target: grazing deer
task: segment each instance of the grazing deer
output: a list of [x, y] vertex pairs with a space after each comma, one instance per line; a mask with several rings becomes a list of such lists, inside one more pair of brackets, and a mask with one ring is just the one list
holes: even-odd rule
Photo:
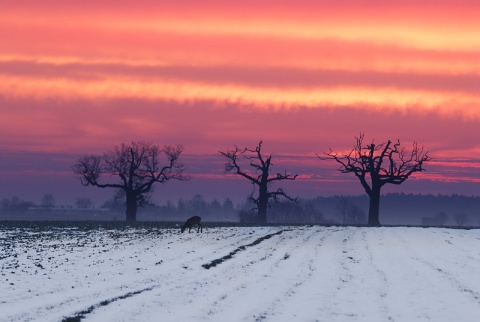
[[201, 231], [202, 232], [203, 232], [203, 228], [200, 222], [201, 221], [201, 217], [197, 216], [192, 216], [194, 217], [189, 218], [182, 227], [181, 229], [181, 233], [183, 233], [187, 227], [188, 229], [189, 227], [189, 234], [192, 227], [192, 226], [196, 225], [198, 228], [197, 233]]

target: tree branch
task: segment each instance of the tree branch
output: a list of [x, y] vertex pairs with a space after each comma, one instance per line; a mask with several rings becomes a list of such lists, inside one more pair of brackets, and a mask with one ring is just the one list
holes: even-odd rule
[[227, 150], [226, 152], [220, 151], [218, 152], [225, 157], [228, 161], [225, 165], [225, 172], [234, 172], [234, 173], [239, 175], [256, 184], [260, 184], [258, 178], [254, 178], [254, 177], [241, 170], [237, 162], [238, 154], [242, 154], [247, 150], [240, 151], [237, 146], [235, 146], [235, 150]]
[[[378, 189], [382, 186], [388, 183], [395, 184], [401, 184], [414, 172], [424, 171], [423, 164], [431, 159], [423, 148], [418, 148], [416, 141], [408, 158], [404, 149], [398, 150], [401, 144], [399, 140], [394, 144], [390, 141], [377, 145], [372, 141], [364, 150], [363, 145], [364, 134], [362, 132], [359, 137], [356, 137], [356, 144], [352, 150], [347, 154], [341, 155], [331, 149], [322, 156], [316, 155], [321, 160], [333, 160], [340, 164], [338, 170], [342, 173], [353, 173], [360, 181], [367, 194], [370, 195], [374, 189]], [[371, 179], [371, 186], [366, 180], [367, 173]], [[389, 163], [384, 166], [385, 162]]]

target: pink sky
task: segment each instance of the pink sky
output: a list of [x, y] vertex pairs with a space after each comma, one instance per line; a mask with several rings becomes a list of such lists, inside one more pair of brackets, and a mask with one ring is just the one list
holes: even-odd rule
[[407, 147], [415, 140], [426, 147], [435, 161], [426, 166], [427, 172], [387, 191], [480, 195], [480, 36], [480, 4], [476, 1], [369, 1], [353, 6], [347, 1], [243, 1], [238, 3], [222, 1], [101, 1], [66, 2], [62, 1], [4, 1], [0, 16], [0, 198], [16, 195], [36, 202], [46, 193], [52, 193], [65, 204], [83, 195], [98, 198], [98, 188], [82, 188], [71, 173], [70, 167], [80, 155], [104, 152], [123, 142], [144, 140], [159, 144], [184, 144], [185, 162], [193, 176], [191, 182], [171, 184], [171, 188], [158, 187], [156, 197], [159, 202], [200, 193], [208, 197], [243, 199], [251, 189], [221, 171], [223, 162], [217, 152], [237, 145], [253, 147], [262, 139], [266, 151], [278, 155], [277, 170], [301, 174], [301, 180], [287, 184], [291, 194], [307, 197], [345, 193], [362, 194], [362, 187], [352, 178], [336, 173], [334, 164], [318, 161], [314, 155], [332, 148], [342, 151], [350, 148], [359, 132], [365, 132], [367, 140], [383, 141], [400, 138]]

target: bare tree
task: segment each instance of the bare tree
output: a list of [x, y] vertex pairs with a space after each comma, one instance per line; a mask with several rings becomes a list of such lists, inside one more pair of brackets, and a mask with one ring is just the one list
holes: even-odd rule
[[455, 222], [456, 222], [458, 226], [464, 226], [469, 220], [469, 218], [467, 214], [463, 213], [458, 213], [454, 215]]
[[21, 212], [26, 211], [29, 207], [33, 207], [34, 203], [30, 201], [26, 201], [16, 196], [15, 196], [11, 198], [3, 198], [0, 204], [1, 211], [6, 212]]
[[448, 214], [447, 213], [443, 211], [440, 211], [434, 216], [433, 217], [435, 221], [435, 225], [443, 226], [448, 222], [449, 218]]
[[335, 209], [339, 216], [341, 220], [343, 225], [350, 224], [358, 225], [359, 224], [365, 224], [366, 218], [364, 210], [347, 197], [340, 197], [335, 205]]
[[[184, 181], [190, 178], [184, 174], [184, 165], [179, 162], [179, 158], [184, 149], [181, 145], [173, 146], [167, 145], [162, 149], [155, 145], [145, 142], [133, 142], [129, 145], [123, 144], [114, 147], [113, 151], [100, 155], [88, 155], [81, 157], [73, 167], [73, 172], [78, 176], [83, 186], [95, 186], [101, 188], [112, 188], [120, 190], [124, 194], [126, 202], [126, 221], [131, 222], [136, 221], [136, 217], [138, 206], [143, 204], [151, 191], [154, 183], [164, 183], [172, 179]], [[165, 165], [161, 166], [160, 155], [164, 155], [166, 159]], [[105, 176], [113, 177], [117, 177], [117, 180], [106, 179]]]
[[[341, 165], [338, 170], [342, 173], [353, 173], [360, 181], [370, 199], [370, 204], [368, 218], [368, 226], [380, 226], [379, 215], [380, 195], [381, 189], [386, 183], [391, 184], [400, 185], [414, 173], [424, 171], [423, 164], [431, 159], [421, 146], [420, 148], [415, 141], [413, 144], [412, 150], [408, 152], [404, 149], [400, 147], [400, 141], [393, 143], [389, 140], [388, 142], [379, 144], [371, 143], [364, 146], [364, 134], [361, 133], [359, 137], [356, 137], [356, 143], [352, 150], [346, 154], [341, 154], [331, 150], [323, 156], [317, 156], [322, 160], [334, 160]], [[370, 184], [367, 180], [368, 176], [370, 179]]]
[[41, 202], [41, 206], [47, 208], [51, 208], [55, 207], [55, 199], [53, 195], [51, 194], [47, 194], [43, 196]]
[[339, 215], [343, 225], [346, 225], [347, 221], [347, 219], [348, 211], [351, 205], [351, 201], [347, 198], [345, 197], [341, 197], [335, 205], [335, 209], [336, 211]]
[[355, 225], [364, 225], [367, 221], [366, 215], [364, 209], [355, 204], [352, 204], [349, 210], [348, 216], [350, 223], [354, 224]]
[[[252, 183], [253, 190], [249, 198], [256, 204], [258, 222], [262, 223], [266, 223], [266, 215], [269, 204], [269, 200], [272, 199], [276, 202], [282, 197], [295, 202], [299, 199], [290, 197], [284, 192], [282, 188], [279, 188], [274, 191], [269, 191], [269, 185], [276, 182], [286, 180], [295, 180], [298, 175], [293, 176], [289, 174], [285, 170], [284, 174], [277, 173], [276, 175], [270, 177], [270, 172], [272, 164], [271, 161], [272, 155], [261, 155], [262, 140], [258, 145], [255, 149], [244, 148], [240, 150], [236, 145], [234, 150], [229, 150], [225, 152], [221, 151], [218, 152], [228, 160], [225, 166], [225, 172], [230, 172], [242, 176]], [[250, 172], [241, 169], [238, 158], [241, 156], [247, 161], [254, 171]], [[258, 195], [254, 198], [254, 194], [258, 188]]]

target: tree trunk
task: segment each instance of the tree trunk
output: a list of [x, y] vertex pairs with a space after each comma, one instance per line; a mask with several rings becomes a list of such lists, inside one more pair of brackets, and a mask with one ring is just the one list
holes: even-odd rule
[[126, 222], [136, 222], [137, 206], [137, 199], [135, 194], [128, 194], [127, 192], [126, 201]]
[[258, 208], [258, 214], [257, 219], [259, 224], [260, 223], [265, 224], [267, 221], [266, 214], [267, 216], [268, 200], [268, 196], [266, 186], [264, 189], [260, 188], [260, 192], [259, 194], [257, 206]]
[[266, 218], [268, 203], [268, 199], [264, 200], [259, 200], [258, 207], [258, 215], [257, 217], [258, 223], [264, 224], [267, 222]]
[[378, 189], [372, 189], [371, 193], [369, 194], [370, 200], [369, 210], [368, 221], [368, 226], [376, 227], [380, 226], [379, 217], [380, 194], [380, 188], [376, 188]]

